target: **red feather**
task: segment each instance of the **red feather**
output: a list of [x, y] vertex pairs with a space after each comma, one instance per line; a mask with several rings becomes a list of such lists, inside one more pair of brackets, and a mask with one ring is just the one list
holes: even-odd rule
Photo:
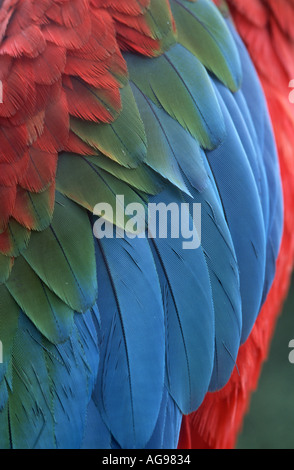
[[[55, 183], [53, 182], [46, 191], [42, 193], [38, 193], [37, 198], [42, 197], [42, 201], [39, 208], [38, 201], [32, 201], [31, 197], [29, 192], [19, 187], [17, 191], [14, 210], [13, 211], [14, 217], [17, 222], [23, 226], [29, 229], [37, 230], [41, 230], [45, 228], [53, 213], [54, 208], [55, 190]], [[42, 211], [42, 217], [40, 217], [40, 208]], [[46, 212], [47, 217], [43, 216]]]
[[[115, 24], [110, 13], [112, 5], [105, 2], [92, 4], [92, 11], [89, 7], [89, 0], [5, 0], [1, 8], [0, 23], [0, 79], [3, 85], [4, 102], [0, 107], [0, 165], [1, 171], [0, 184], [6, 191], [10, 187], [10, 197], [0, 199], [0, 210], [1, 226], [5, 229], [10, 217], [14, 217], [28, 228], [34, 229], [34, 220], [30, 228], [30, 217], [20, 216], [20, 207], [26, 213], [25, 202], [29, 200], [22, 191], [41, 192], [54, 182], [57, 165], [58, 153], [63, 150], [72, 151], [83, 149], [83, 153], [88, 154], [89, 148], [70, 133], [70, 116], [109, 123], [114, 119], [121, 108], [119, 88], [124, 84], [127, 74], [126, 64], [121, 54], [116, 38]], [[142, 15], [150, 1], [144, 3], [143, 9], [134, 1], [136, 8], [126, 9], [129, 14]], [[2, 234], [1, 246], [6, 254], [11, 246], [11, 240], [8, 234]], [[13, 204], [12, 194], [23, 194], [17, 205]], [[91, 93], [91, 87], [96, 87], [96, 97]]]
[[6, 230], [9, 221], [10, 215], [14, 209], [16, 197], [16, 187], [14, 186], [0, 186], [0, 200], [4, 202], [1, 204], [0, 221], [0, 233]]
[[28, 161], [26, 171], [24, 171], [19, 179], [19, 184], [22, 188], [32, 192], [40, 192], [47, 188], [49, 184], [53, 182], [55, 178], [57, 163], [57, 155], [55, 152], [51, 153], [32, 147], [28, 150]]

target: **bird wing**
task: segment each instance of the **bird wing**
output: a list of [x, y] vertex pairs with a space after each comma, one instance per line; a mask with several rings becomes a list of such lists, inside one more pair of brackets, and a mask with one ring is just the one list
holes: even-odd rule
[[[247, 339], [272, 281], [281, 233], [281, 187], [276, 151], [263, 94], [245, 48], [210, 1], [104, 0], [5, 0], [0, 11], [0, 57], [4, 99], [1, 105], [0, 162], [1, 166], [0, 241], [0, 329], [4, 355], [0, 371], [0, 445], [5, 448], [115, 448], [176, 447], [183, 415], [198, 409], [208, 391], [218, 390], [226, 384], [234, 370], [240, 345]], [[164, 237], [151, 236], [147, 210], [151, 206], [176, 207], [185, 229], [196, 229], [193, 203], [201, 206], [201, 243], [198, 249], [187, 250], [185, 232], [175, 236], [171, 226]], [[140, 213], [141, 237], [122, 236], [121, 231], [131, 224], [130, 203], [144, 209]], [[98, 238], [94, 231], [108, 221], [112, 222], [113, 237]], [[109, 221], [99, 203], [113, 209]], [[251, 66], [247, 80], [241, 70]], [[151, 230], [160, 230], [158, 219]]]

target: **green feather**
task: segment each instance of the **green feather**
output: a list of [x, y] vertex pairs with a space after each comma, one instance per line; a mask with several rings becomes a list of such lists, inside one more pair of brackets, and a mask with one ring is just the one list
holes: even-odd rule
[[105, 124], [82, 121], [76, 118], [71, 118], [71, 128], [74, 133], [94, 149], [98, 150], [116, 162], [126, 167], [134, 168], [146, 158], [146, 138], [143, 124], [135, 101], [129, 85], [121, 90], [122, 102], [122, 110], [118, 118], [112, 124]]
[[[36, 333], [25, 316], [21, 313], [20, 317], [19, 326], [15, 339], [12, 356], [13, 356], [13, 393], [9, 393], [9, 427], [10, 439], [12, 448], [27, 448], [34, 449], [37, 445], [41, 436], [43, 444], [46, 442], [46, 448], [55, 448], [54, 437], [53, 406], [50, 400], [51, 390], [54, 385], [49, 375], [45, 358], [46, 352], [42, 344], [41, 336]], [[30, 432], [27, 432], [28, 421], [30, 424]], [[34, 337], [31, 333], [34, 331]]]
[[86, 157], [86, 160], [92, 164], [104, 170], [114, 176], [118, 179], [126, 183], [136, 189], [145, 193], [154, 195], [161, 191], [163, 187], [163, 182], [161, 178], [149, 167], [144, 163], [137, 167], [133, 169], [129, 169], [122, 166], [118, 164], [106, 157], [102, 154], [97, 155], [99, 156]]
[[54, 200], [52, 196], [52, 188], [51, 186], [45, 190], [39, 193], [35, 193], [27, 191], [23, 192], [23, 198], [25, 198], [25, 205], [26, 211], [30, 216], [32, 222], [29, 228], [33, 230], [41, 231], [48, 227], [51, 221], [53, 213], [54, 205]]
[[203, 190], [207, 183], [207, 173], [203, 161], [200, 147], [198, 143], [177, 121], [173, 119], [161, 108], [156, 105], [134, 85], [134, 92], [145, 127], [148, 141], [148, 147], [146, 163], [171, 183], [189, 195], [189, 192], [183, 178], [182, 173], [189, 179], [194, 187], [200, 191]]
[[163, 107], [170, 116], [175, 119], [205, 148], [212, 149], [218, 146], [223, 140], [225, 133], [223, 118], [210, 78], [204, 66], [189, 51], [179, 44], [158, 58], [154, 59], [143, 58], [128, 54], [126, 57], [132, 82], [159, 107]]
[[165, 0], [160, 1], [156, 0], [151, 0], [150, 5], [148, 9], [145, 14], [145, 20], [151, 32], [152, 38], [160, 42], [160, 51], [153, 51], [155, 55], [159, 55], [164, 51], [169, 49], [173, 45], [175, 44], [176, 39], [176, 35], [173, 26], [173, 22], [170, 10], [168, 4]]
[[13, 260], [11, 257], [3, 255], [0, 252], [0, 285], [7, 280], [10, 274], [13, 264]]
[[7, 232], [8, 236], [7, 240], [8, 248], [5, 253], [7, 256], [14, 257], [18, 256], [20, 253], [26, 249], [29, 243], [31, 232], [16, 221], [15, 219], [11, 218], [8, 227]]
[[97, 289], [95, 257], [93, 235], [91, 225], [85, 210], [57, 192], [54, 216], [49, 228], [41, 232], [32, 232], [31, 241], [23, 256], [38, 276], [67, 306], [79, 312], [83, 312], [93, 305], [96, 299]]
[[[72, 309], [59, 299], [41, 280], [21, 255], [16, 260], [10, 277], [6, 284], [7, 289], [13, 298], [42, 334], [50, 341], [54, 343], [64, 341], [69, 336], [73, 323], [73, 313]], [[63, 282], [58, 275], [59, 269], [52, 272], [59, 281]]]
[[241, 64], [237, 48], [221, 15], [216, 9], [212, 2], [207, 0], [192, 0], [188, 1], [182, 0], [171, 0], [172, 11], [176, 21], [178, 34], [178, 41], [195, 55], [202, 63], [205, 67], [213, 73], [232, 91], [237, 91], [241, 85], [242, 75]]
[[[57, 187], [60, 192], [80, 205], [93, 212], [96, 205], [100, 203], [105, 203], [110, 205], [113, 210], [113, 219], [108, 219], [107, 214], [104, 218], [110, 222], [114, 222], [119, 228], [124, 229], [129, 217], [124, 214], [126, 205], [133, 203], [138, 203], [142, 204], [142, 199], [137, 190], [133, 190], [128, 184], [118, 179], [97, 166], [93, 161], [95, 158], [98, 162], [99, 156], [91, 158], [80, 157], [72, 154], [63, 154], [60, 159], [57, 176]], [[122, 211], [116, 212], [116, 196], [124, 196], [125, 207], [121, 207]]]
[[[184, 182], [182, 174], [178, 165], [172, 145], [162, 125], [161, 118], [162, 108], [158, 109], [152, 101], [138, 88], [134, 84], [133, 90], [145, 127], [147, 138], [147, 155], [146, 162], [153, 170], [157, 172], [163, 177], [183, 191], [189, 194], [189, 192]], [[149, 60], [145, 65], [148, 67]]]
[[[18, 320], [20, 309], [11, 295], [3, 283], [0, 287], [0, 338], [2, 345], [3, 361], [3, 365], [0, 365], [0, 368], [7, 373], [7, 368], [11, 358], [11, 354], [14, 338], [17, 328], [18, 324]], [[1, 383], [3, 376], [1, 369], [0, 370], [0, 383]]]

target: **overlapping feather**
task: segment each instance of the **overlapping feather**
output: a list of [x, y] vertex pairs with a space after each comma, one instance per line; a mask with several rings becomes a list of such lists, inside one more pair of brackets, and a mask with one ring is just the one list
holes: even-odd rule
[[[10, 142], [0, 156], [0, 162], [8, 179], [0, 179], [6, 201], [0, 205], [1, 222], [0, 245], [0, 323], [4, 330], [4, 364], [0, 366], [0, 447], [103, 447], [124, 448], [176, 446], [181, 416], [198, 408], [209, 389], [218, 389], [226, 383], [234, 368], [239, 347], [252, 327], [259, 310], [264, 290], [267, 233], [276, 233], [275, 244], [279, 242], [278, 232], [272, 229], [267, 201], [269, 173], [256, 149], [254, 126], [241, 116], [245, 106], [242, 95], [231, 97], [241, 84], [240, 60], [234, 40], [221, 16], [208, 0], [138, 1], [93, 0], [89, 1], [5, 1], [0, 14], [1, 46], [4, 86], [9, 92], [7, 103], [1, 110], [1, 125], [6, 126]], [[184, 233], [176, 240], [168, 230], [167, 239], [151, 238], [148, 229], [148, 204], [190, 204], [189, 227], [196, 228], [191, 205], [196, 202], [203, 206], [203, 242], [197, 250], [183, 249]], [[93, 233], [94, 220], [89, 216], [99, 202], [108, 203], [114, 210], [118, 195], [124, 197], [125, 204], [137, 202], [144, 206], [145, 237], [95, 240]], [[113, 220], [120, 230], [128, 217]], [[29, 38], [23, 41], [18, 33], [25, 28]], [[37, 73], [46, 62], [53, 65]], [[28, 75], [19, 81], [19, 71]], [[129, 51], [123, 59], [121, 50]], [[254, 84], [257, 95], [262, 92]]]

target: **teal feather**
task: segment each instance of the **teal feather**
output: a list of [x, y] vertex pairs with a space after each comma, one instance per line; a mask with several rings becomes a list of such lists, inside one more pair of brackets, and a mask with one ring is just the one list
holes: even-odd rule
[[[179, 44], [155, 60], [128, 55], [127, 60], [131, 81], [159, 107], [163, 107], [170, 116], [178, 121], [203, 147], [211, 149], [219, 145], [224, 137], [225, 129], [220, 109], [210, 79], [206, 70], [199, 60], [194, 57], [190, 52]], [[165, 77], [169, 77], [168, 82]]]

